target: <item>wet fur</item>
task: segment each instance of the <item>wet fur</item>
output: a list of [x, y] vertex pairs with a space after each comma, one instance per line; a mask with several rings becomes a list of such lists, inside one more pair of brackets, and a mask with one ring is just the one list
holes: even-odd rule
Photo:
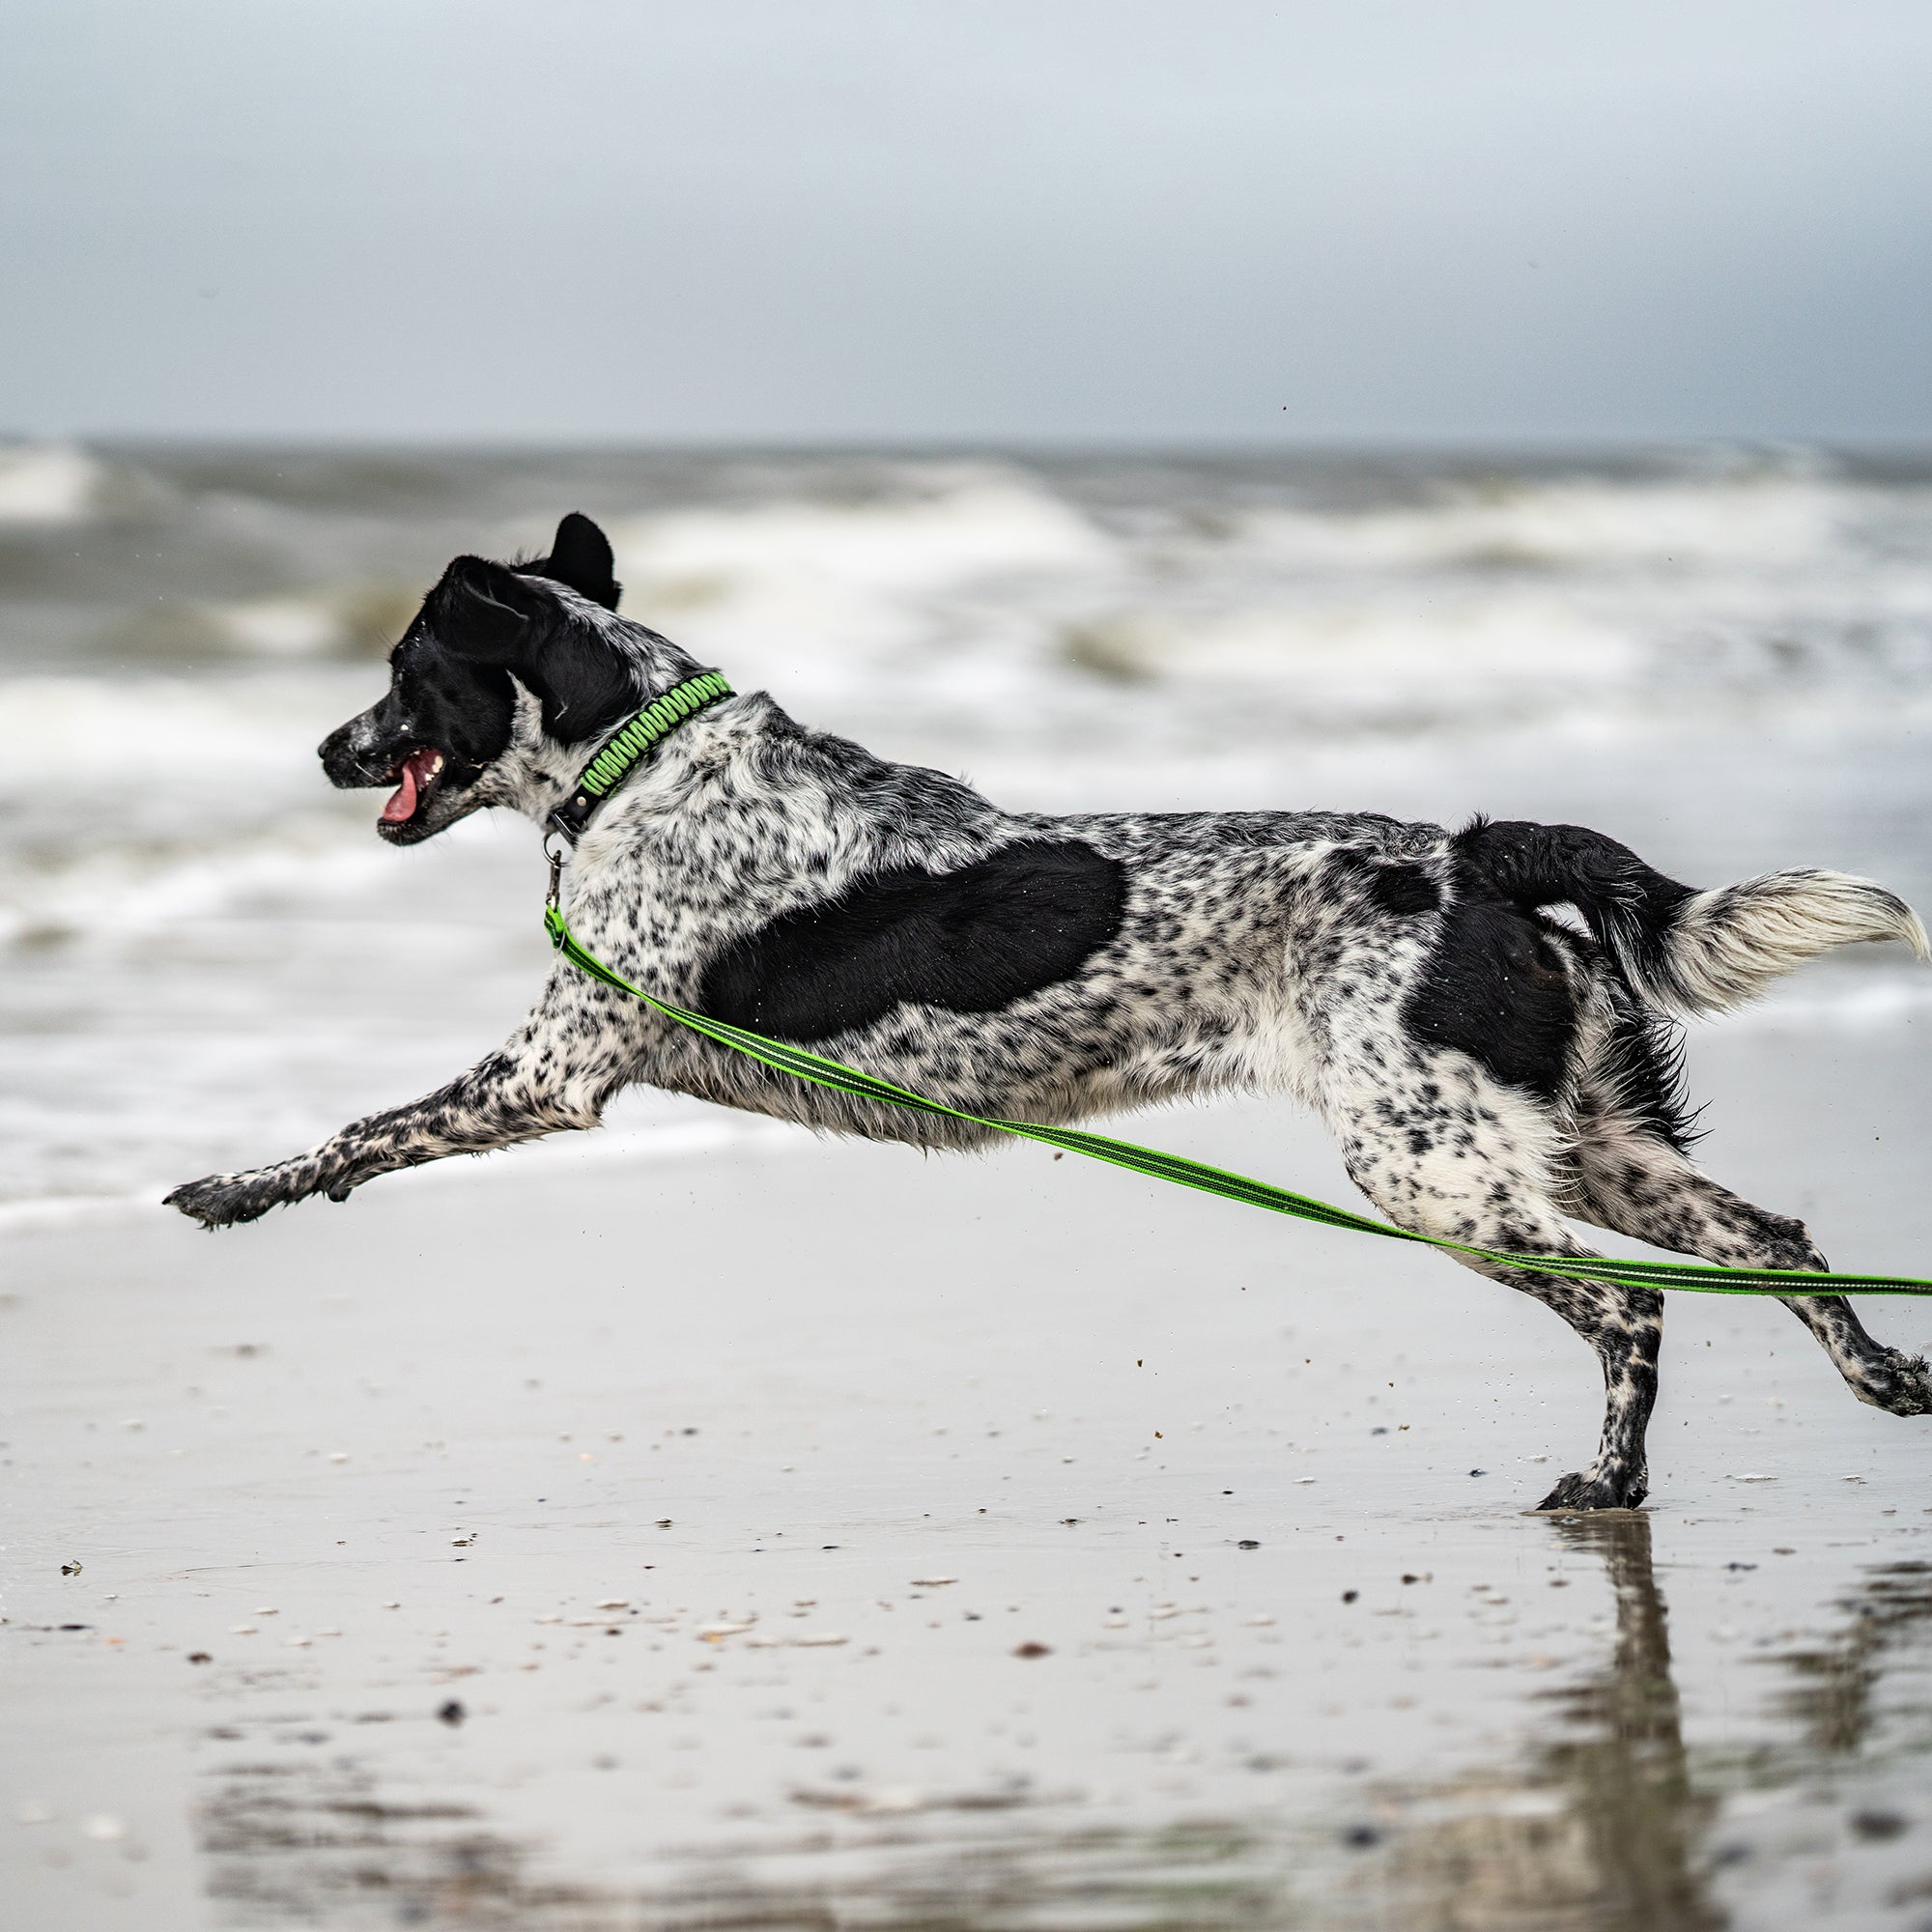
[[[1717, 1263], [1819, 1269], [1826, 1265], [1802, 1224], [1741, 1201], [1692, 1166], [1672, 1010], [1729, 1005], [1797, 960], [1849, 938], [1925, 939], [1910, 910], [1882, 888], [1839, 874], [1793, 871], [1702, 895], [1662, 876], [1614, 841], [1581, 828], [1476, 822], [1459, 833], [1364, 812], [1037, 815], [1005, 811], [948, 775], [895, 763], [794, 722], [764, 693], [720, 702], [672, 733], [593, 819], [564, 874], [565, 911], [583, 946], [660, 996], [799, 1040], [980, 1116], [1068, 1122], [1217, 1090], [1287, 1092], [1323, 1114], [1362, 1192], [1401, 1226], [1519, 1255], [1581, 1255], [1573, 1218]], [[545, 558], [510, 567], [469, 556], [452, 564], [393, 653], [390, 693], [325, 742], [323, 763], [338, 786], [387, 783], [412, 751], [440, 749], [445, 768], [393, 840], [412, 843], [488, 805], [546, 817], [599, 740], [640, 704], [701, 668], [667, 639], [613, 614], [618, 593], [602, 532], [573, 516]], [[559, 961], [531, 1012], [500, 1049], [425, 1099], [360, 1121], [293, 1160], [180, 1187], [169, 1202], [212, 1228], [319, 1193], [338, 1201], [379, 1174], [596, 1122], [615, 1093], [638, 1081], [838, 1133], [956, 1149], [994, 1138], [986, 1130], [800, 1084], [709, 1042]], [[1657, 1293], [1472, 1263], [1558, 1312], [1597, 1351], [1608, 1398], [1596, 1458], [1556, 1485], [1546, 1508], [1634, 1507], [1647, 1492], [1643, 1434], [1655, 1397], [1662, 1305]], [[1861, 1399], [1900, 1415], [1932, 1412], [1926, 1365], [1872, 1342], [1841, 1297], [1790, 1304]]]

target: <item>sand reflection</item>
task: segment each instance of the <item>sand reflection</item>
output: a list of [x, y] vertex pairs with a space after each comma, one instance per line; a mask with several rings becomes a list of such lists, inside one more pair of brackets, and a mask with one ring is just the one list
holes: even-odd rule
[[[1179, 1820], [1164, 1831], [1075, 1830], [1019, 1804], [997, 1818], [862, 1820], [680, 1865], [676, 1881], [647, 1893], [560, 1881], [543, 1855], [465, 1804], [382, 1803], [374, 1771], [340, 1759], [326, 1775], [268, 1762], [227, 1767], [201, 1811], [210, 1891], [232, 1923], [500, 1927], [526, 1932], [676, 1932], [676, 1928], [868, 1928], [870, 1932], [996, 1932], [1048, 1926], [1348, 1932], [1711, 1932], [1734, 1921], [1724, 1894], [1745, 1866], [1779, 1905], [1751, 1923], [1805, 1920], [1798, 1889], [1778, 1882], [1782, 1848], [1775, 1832], [1752, 1837], [1725, 1815], [1732, 1798], [1779, 1792], [1868, 1762], [1908, 1761], [1931, 1745], [1921, 1720], [1874, 1756], [1893, 1668], [1918, 1664], [1932, 1615], [1932, 1565], [1904, 1562], [1869, 1568], [1836, 1604], [1833, 1626], [1803, 1646], [1765, 1653], [1774, 1742], [1748, 1750], [1701, 1749], [1688, 1739], [1649, 1517], [1621, 1514], [1551, 1520], [1558, 1548], [1600, 1564], [1614, 1600], [1614, 1634], [1593, 1667], [1531, 1700], [1532, 1737], [1520, 1750], [1437, 1784], [1357, 1787], [1345, 1805], [1295, 1816]], [[1865, 1804], [1854, 1779], [1838, 1794], [1847, 1842], [1903, 1837], [1912, 1821]], [[1909, 1877], [1891, 1882], [1891, 1904], [1932, 1892]]]

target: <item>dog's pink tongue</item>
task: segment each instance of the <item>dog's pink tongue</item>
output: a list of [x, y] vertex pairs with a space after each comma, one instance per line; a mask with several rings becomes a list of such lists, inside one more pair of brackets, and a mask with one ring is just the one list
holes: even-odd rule
[[380, 819], [384, 822], [404, 822], [413, 814], [417, 801], [417, 784], [415, 771], [415, 753], [402, 767], [400, 786], [384, 806]]

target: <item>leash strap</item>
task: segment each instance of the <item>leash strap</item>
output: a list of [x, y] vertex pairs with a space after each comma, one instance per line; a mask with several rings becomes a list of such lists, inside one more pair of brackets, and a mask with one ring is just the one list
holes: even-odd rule
[[1182, 1157], [1072, 1128], [987, 1119], [953, 1108], [807, 1050], [662, 1001], [597, 960], [575, 939], [554, 898], [546, 905], [545, 923], [554, 948], [585, 974], [639, 1000], [677, 1024], [781, 1073], [859, 1098], [989, 1128], [1256, 1208], [1339, 1229], [1424, 1245], [1548, 1275], [1631, 1287], [1721, 1293], [1798, 1295], [1858, 1293], [1911, 1296], [1932, 1295], [1932, 1282], [1913, 1278], [1720, 1266], [1674, 1262], [1553, 1255], [1518, 1256], [1408, 1231], [1251, 1179]]
[[686, 719], [733, 693], [721, 672], [703, 671], [668, 690], [634, 715], [610, 737], [582, 769], [569, 796], [550, 813], [549, 826], [574, 845], [603, 799], [634, 770], [654, 745]]

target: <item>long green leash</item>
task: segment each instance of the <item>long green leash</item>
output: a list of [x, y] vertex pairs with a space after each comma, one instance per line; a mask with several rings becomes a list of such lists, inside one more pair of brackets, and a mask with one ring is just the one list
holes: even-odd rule
[[1903, 1277], [1730, 1267], [1671, 1262], [1548, 1255], [1513, 1255], [1401, 1229], [1255, 1179], [1186, 1158], [1076, 1129], [981, 1117], [942, 1103], [797, 1046], [724, 1023], [657, 998], [597, 959], [577, 941], [554, 900], [546, 905], [545, 925], [554, 949], [590, 977], [636, 998], [661, 1015], [773, 1069], [855, 1097], [984, 1127], [1266, 1210], [1331, 1227], [1443, 1249], [1477, 1259], [1572, 1279], [1702, 1293], [1791, 1295], [1858, 1293], [1901, 1295], [1932, 1295], [1932, 1282]]
[[[1702, 1293], [1788, 1295], [1861, 1293], [1914, 1296], [1932, 1295], [1932, 1283], [1918, 1279], [1574, 1256], [1518, 1256], [1401, 1229], [1258, 1180], [1176, 1155], [1071, 1128], [988, 1119], [952, 1107], [814, 1053], [660, 1000], [601, 962], [574, 938], [559, 907], [562, 854], [554, 853], [544, 921], [554, 948], [589, 976], [639, 1000], [679, 1025], [780, 1072], [851, 1096], [964, 1122], [1080, 1154], [1159, 1179], [1321, 1225], [1438, 1248], [1471, 1258], [1571, 1279]], [[698, 712], [733, 694], [722, 674], [706, 670], [679, 684], [638, 713], [603, 744], [549, 823], [574, 844], [597, 806], [641, 762], [659, 740]]]

